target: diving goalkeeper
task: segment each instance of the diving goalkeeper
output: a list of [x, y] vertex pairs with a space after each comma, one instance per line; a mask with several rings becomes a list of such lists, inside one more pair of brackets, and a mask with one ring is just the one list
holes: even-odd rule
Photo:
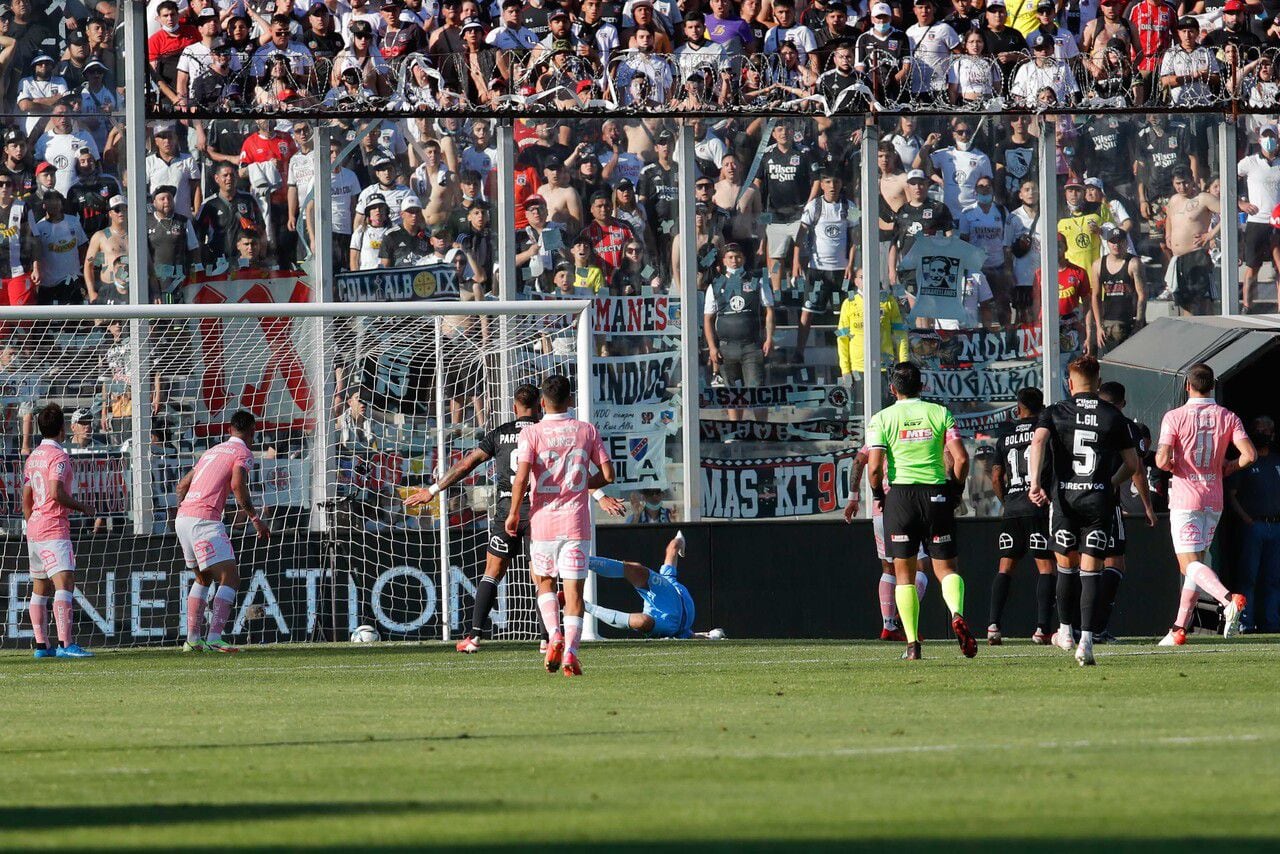
[[644, 603], [641, 612], [630, 613], [602, 607], [590, 602], [585, 603], [585, 610], [601, 622], [618, 629], [629, 629], [644, 633], [653, 638], [708, 638], [723, 637], [723, 632], [693, 633], [692, 628], [695, 616], [694, 602], [687, 588], [677, 580], [677, 560], [684, 554], [685, 540], [682, 533], [678, 532], [667, 545], [663, 566], [656, 572], [638, 563], [599, 557], [589, 558], [589, 569], [602, 578], [624, 578], [631, 583]]

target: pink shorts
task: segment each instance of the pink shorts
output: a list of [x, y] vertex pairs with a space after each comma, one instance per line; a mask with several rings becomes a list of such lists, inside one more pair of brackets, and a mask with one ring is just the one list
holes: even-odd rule
[[75, 568], [74, 556], [70, 540], [49, 540], [29, 543], [30, 573], [33, 579], [46, 580], [62, 572], [74, 572]]
[[533, 575], [568, 580], [581, 580], [587, 578], [590, 541], [586, 540], [560, 538], [552, 541], [531, 541], [529, 547], [531, 571]]

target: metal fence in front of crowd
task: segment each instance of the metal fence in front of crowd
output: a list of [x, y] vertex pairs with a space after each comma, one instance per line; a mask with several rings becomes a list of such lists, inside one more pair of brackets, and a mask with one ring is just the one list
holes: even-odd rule
[[[449, 62], [397, 64], [382, 100], [282, 99], [239, 106], [152, 103], [121, 97], [102, 113], [71, 107], [5, 121], [21, 131], [34, 168], [26, 189], [33, 249], [20, 264], [42, 302], [529, 300], [590, 296], [595, 301], [591, 408], [620, 474], [616, 491], [633, 523], [713, 519], [778, 519], [837, 514], [858, 491], [864, 418], [887, 400], [883, 367], [908, 358], [925, 370], [926, 397], [949, 405], [976, 454], [962, 512], [977, 517], [1000, 513], [990, 480], [994, 438], [1027, 385], [1061, 396], [1065, 362], [1084, 351], [1104, 355], [1159, 315], [1233, 313], [1275, 305], [1277, 149], [1271, 61], [1218, 57], [1217, 75], [1194, 93], [1153, 85], [1139, 66], [1116, 91], [1099, 84], [1092, 53], [1061, 60], [1031, 52], [992, 61], [948, 55], [933, 70], [958, 86], [888, 89], [866, 74], [823, 101], [812, 84], [789, 91], [775, 79], [791, 57], [786, 51], [705, 67], [659, 55], [682, 99], [626, 100], [634, 85], [618, 76], [632, 55], [615, 56], [582, 79], [544, 80], [514, 60], [506, 66], [520, 86], [485, 103], [452, 96]], [[8, 458], [16, 460], [31, 447], [31, 411], [44, 399], [63, 403], [102, 459], [102, 490], [127, 488], [113, 467], [130, 453], [124, 424], [135, 401], [147, 405], [165, 440], [197, 453], [209, 439], [190, 416], [192, 403], [158, 382], [124, 332], [85, 325], [41, 376], [12, 374], [7, 365], [32, 363], [15, 327], [4, 329], [0, 379]], [[370, 406], [371, 395], [352, 385], [334, 402], [333, 418], [371, 422], [344, 452], [404, 468], [388, 482], [427, 477], [409, 462], [424, 450], [396, 447], [398, 413]], [[1016, 100], [1009, 89], [1026, 68], [1052, 71], [1072, 95]], [[474, 436], [487, 403], [458, 397], [448, 426]], [[147, 77], [141, 50], [118, 60], [121, 80]], [[569, 77], [587, 67], [552, 50], [545, 59]], [[772, 92], [763, 100], [743, 99], [738, 81], [758, 80]], [[124, 41], [146, 39], [145, 22], [126, 16]], [[969, 98], [985, 67], [994, 88]], [[44, 199], [52, 191], [65, 198], [63, 215]], [[1046, 281], [1058, 281], [1058, 301], [1041, 295]], [[425, 89], [417, 102], [405, 96], [414, 79]]]

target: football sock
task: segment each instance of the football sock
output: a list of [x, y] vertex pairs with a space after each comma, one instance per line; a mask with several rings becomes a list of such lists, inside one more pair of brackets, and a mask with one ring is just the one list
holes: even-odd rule
[[630, 628], [629, 613], [599, 606], [588, 602], [583, 604], [586, 611], [600, 621], [612, 627], [625, 630]]
[[927, 573], [918, 570], [915, 579], [915, 584], [918, 600], [923, 600], [929, 585], [929, 577]]
[[493, 608], [497, 593], [498, 585], [497, 580], [485, 574], [477, 582], [470, 629], [470, 636], [479, 639], [483, 636], [489, 613]]
[[57, 634], [61, 646], [70, 646], [73, 642], [73, 595], [71, 591], [63, 590], [56, 590], [54, 595], [53, 608]]
[[896, 612], [896, 606], [894, 589], [895, 585], [895, 575], [888, 573], [882, 573], [878, 586], [878, 593], [883, 627], [890, 630], [897, 627]]
[[919, 600], [917, 596], [915, 585], [911, 584], [902, 585], [895, 585], [895, 598], [897, 603], [901, 625], [909, 643], [915, 643], [918, 639]]
[[559, 605], [556, 593], [552, 592], [539, 595], [537, 601], [542, 620], [549, 637], [553, 637], [559, 630]]
[[197, 583], [193, 583], [189, 589], [187, 600], [186, 624], [187, 632], [187, 641], [193, 643], [201, 639], [201, 631], [208, 593], [208, 586]]
[[1208, 565], [1198, 561], [1188, 565], [1187, 577], [1193, 579], [1195, 584], [1202, 590], [1214, 598], [1221, 605], [1225, 607], [1229, 601], [1229, 592], [1217, 575]]
[[43, 649], [48, 649], [48, 597], [32, 594], [29, 600], [29, 612], [36, 644]]
[[1056, 594], [1058, 615], [1061, 626], [1070, 629], [1079, 624], [1079, 607], [1081, 588], [1079, 570], [1075, 568], [1066, 568], [1058, 567], [1057, 574]]
[[1114, 608], [1120, 586], [1123, 580], [1123, 572], [1115, 567], [1105, 567], [1100, 578], [1099, 603], [1093, 630], [1098, 633], [1107, 630]]
[[1050, 631], [1054, 610], [1055, 576], [1054, 572], [1037, 575], [1036, 599], [1037, 603], [1037, 626], [1046, 633]]
[[1079, 574], [1081, 592], [1080, 601], [1080, 624], [1082, 631], [1082, 640], [1092, 641], [1092, 635], [1095, 629], [1098, 605], [1100, 604], [1099, 593], [1101, 572], [1087, 571], [1082, 570]]
[[610, 578], [624, 578], [624, 565], [623, 561], [608, 558], [598, 557], [591, 557], [589, 560], [589, 569], [600, 576]]
[[229, 617], [236, 595], [236, 589], [227, 585], [220, 585], [215, 595], [206, 639], [210, 642], [216, 642], [221, 640], [221, 634]]
[[963, 577], [958, 573], [954, 572], [940, 580], [943, 598], [953, 617], [963, 615], [964, 607], [965, 587]]
[[566, 651], [576, 655], [582, 634], [583, 621], [583, 617], [564, 616], [564, 627]]
[[991, 598], [989, 623], [999, 626], [1003, 610], [1008, 598], [1011, 579], [1010, 573], [998, 572], [993, 580]]
[[1190, 571], [1184, 578], [1180, 596], [1179, 607], [1175, 625], [1186, 629], [1190, 628], [1190, 620], [1200, 596], [1194, 578]]

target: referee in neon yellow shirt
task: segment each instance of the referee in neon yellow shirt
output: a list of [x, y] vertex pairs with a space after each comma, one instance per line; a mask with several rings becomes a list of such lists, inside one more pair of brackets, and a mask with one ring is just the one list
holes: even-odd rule
[[[890, 372], [890, 385], [897, 402], [875, 414], [867, 428], [869, 482], [874, 500], [882, 503], [887, 556], [893, 560], [896, 580], [895, 598], [908, 644], [903, 659], [916, 660], [922, 657], [918, 633], [919, 607], [915, 589], [916, 557], [922, 542], [931, 559], [952, 619], [951, 625], [964, 655], [973, 658], [978, 646], [964, 619], [964, 581], [958, 573], [954, 509], [968, 474], [969, 458], [953, 417], [945, 407], [918, 399], [923, 387], [920, 369], [911, 362], [900, 362]], [[890, 489], [882, 481], [886, 470]]]

